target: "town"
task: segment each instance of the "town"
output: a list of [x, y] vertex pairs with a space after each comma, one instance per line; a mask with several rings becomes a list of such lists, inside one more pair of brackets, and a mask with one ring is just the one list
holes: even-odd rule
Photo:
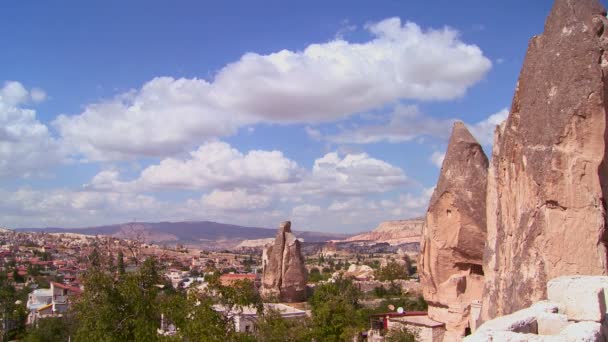
[[[301, 325], [301, 336], [295, 336], [293, 340], [305, 340], [313, 335], [338, 338], [347, 331], [364, 338], [384, 335], [386, 327], [382, 322], [388, 315], [405, 316], [396, 314], [408, 309], [409, 315], [423, 315], [426, 307], [416, 275], [415, 253], [380, 253], [372, 248], [372, 253], [360, 253], [361, 247], [354, 252], [336, 247], [336, 243], [327, 243], [324, 248], [311, 250], [305, 258], [301, 252], [292, 259], [301, 259], [301, 264], [292, 266], [304, 270], [297, 279], [291, 279], [301, 285], [301, 296], [297, 298], [285, 298], [280, 288], [273, 296], [268, 295], [266, 280], [270, 271], [263, 268], [267, 249], [244, 247], [229, 251], [207, 251], [178, 245], [171, 247], [161, 246], [141, 240], [141, 236], [125, 239], [108, 236], [97, 236], [69, 233], [34, 233], [1, 229], [0, 234], [0, 278], [2, 282], [2, 340], [25, 339], [48, 335], [46, 340], [55, 340], [63, 336], [66, 340], [82, 334], [83, 306], [94, 305], [90, 297], [91, 288], [106, 280], [118, 285], [121, 280], [131, 276], [138, 277], [153, 259], [154, 264], [152, 289], [157, 292], [159, 304], [172, 296], [191, 303], [182, 305], [190, 308], [203, 300], [208, 303], [224, 324], [222, 336], [236, 340], [245, 339], [269, 341], [273, 339], [263, 334], [278, 334], [273, 330], [265, 329], [263, 324], [275, 324], [270, 319], [289, 325]], [[325, 293], [314, 288], [341, 286], [351, 288], [354, 301], [348, 304], [361, 315], [356, 322], [344, 323], [343, 331], [325, 332], [319, 327], [315, 329], [315, 306], [327, 305], [329, 298], [315, 304], [315, 294]], [[176, 307], [163, 312], [160, 306], [153, 312], [148, 312], [156, 323], [154, 339], [188, 339], [191, 327], [184, 326], [175, 316]], [[126, 303], [116, 302], [115, 311]], [[281, 285], [287, 284], [289, 276], [285, 276]], [[103, 335], [112, 333], [102, 330]], [[92, 286], [91, 281], [100, 282]]]

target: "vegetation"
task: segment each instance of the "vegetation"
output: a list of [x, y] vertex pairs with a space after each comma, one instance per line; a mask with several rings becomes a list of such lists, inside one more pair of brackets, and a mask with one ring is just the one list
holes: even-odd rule
[[395, 261], [389, 261], [386, 266], [382, 267], [378, 270], [377, 270], [375, 274], [377, 279], [381, 281], [392, 281], [400, 279], [409, 279], [408, 267]]
[[409, 329], [405, 327], [400, 328], [402, 329], [397, 329], [389, 331], [385, 337], [385, 342], [414, 342], [418, 341], [419, 337], [418, 332]]
[[25, 330], [25, 320], [26, 314], [23, 302], [26, 296], [26, 292], [16, 291], [14, 287], [10, 285], [6, 276], [0, 274], [0, 336], [2, 341], [7, 341], [15, 339], [21, 336]]
[[361, 293], [358, 288], [354, 285], [351, 279], [339, 278], [335, 282], [322, 284], [316, 287], [313, 295], [309, 301], [312, 308], [312, 334], [315, 339], [319, 341], [334, 342], [351, 340], [359, 331], [368, 330], [368, 317], [369, 313], [359, 302], [361, 297]]
[[[374, 309], [361, 304], [362, 294], [351, 279], [339, 278], [335, 281], [318, 284], [309, 302], [313, 317], [287, 321], [275, 310], [265, 310], [261, 298], [250, 281], [244, 280], [235, 281], [231, 286], [223, 286], [220, 281], [220, 272], [204, 276], [209, 286], [205, 292], [194, 288], [176, 291], [163, 276], [156, 259], [150, 257], [140, 264], [136, 272], [124, 273], [123, 253], [118, 253], [115, 264], [109, 267], [100, 252], [88, 257], [91, 265], [83, 280], [86, 290], [75, 302], [70, 312], [63, 318], [48, 318], [40, 320], [37, 325], [25, 329], [25, 310], [23, 302], [27, 294], [15, 291], [6, 278], [0, 278], [0, 307], [4, 309], [0, 314], [10, 328], [3, 332], [3, 340], [18, 339], [28, 342], [67, 341], [162, 341], [257, 342], [352, 341], [361, 332], [369, 329], [369, 318], [371, 314], [390, 311], [388, 306], [401, 307], [408, 311], [426, 310], [426, 303], [421, 297], [413, 298], [403, 295], [399, 287], [376, 289], [376, 295], [384, 300]], [[248, 306], [256, 307], [260, 315], [254, 334], [236, 332], [231, 317], [227, 313], [241, 310]], [[416, 332], [403, 330], [389, 333], [386, 341], [416, 341]], [[157, 333], [162, 317], [165, 323], [173, 324], [178, 330], [174, 336], [163, 336]], [[313, 267], [310, 272], [311, 277], [324, 278], [328, 272], [323, 273], [318, 267]], [[381, 270], [388, 278], [396, 274], [391, 263]], [[221, 305], [225, 310], [219, 310], [213, 305]]]

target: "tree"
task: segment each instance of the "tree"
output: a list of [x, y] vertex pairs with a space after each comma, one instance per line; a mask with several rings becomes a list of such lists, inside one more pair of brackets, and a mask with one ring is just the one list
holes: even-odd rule
[[376, 279], [383, 281], [393, 281], [399, 279], [408, 279], [409, 275], [406, 266], [400, 264], [394, 261], [389, 261], [387, 265], [379, 269], [376, 273]]
[[293, 320], [284, 319], [277, 310], [271, 310], [273, 309], [265, 311], [256, 324], [256, 329], [255, 336], [257, 341], [264, 342], [307, 342], [312, 340], [310, 323], [308, 318]]
[[92, 268], [85, 278], [85, 291], [75, 306], [76, 318], [78, 325], [75, 335], [75, 340], [132, 341], [154, 341], [158, 337], [156, 331], [159, 324], [160, 317], [157, 298], [159, 289], [156, 285], [162, 281], [154, 258], [148, 258], [136, 273], [126, 275], [115, 281], [111, 275], [104, 272], [98, 268]]
[[124, 275], [125, 273], [124, 256], [122, 250], [119, 250], [118, 254], [117, 255], [117, 268], [118, 272], [120, 275]]
[[388, 331], [385, 337], [385, 342], [416, 342], [419, 338], [419, 332], [409, 329], [405, 327], [401, 327], [400, 329], [393, 329]]
[[353, 283], [351, 279], [338, 278], [335, 282], [323, 284], [316, 287], [314, 293], [309, 302], [312, 308], [312, 333], [315, 338], [320, 341], [336, 342], [350, 340], [358, 330], [363, 330], [367, 328], [368, 311], [362, 310], [359, 300], [361, 296], [361, 292]]
[[24, 301], [22, 297], [8, 281], [7, 277], [3, 274], [0, 274], [0, 336], [2, 337], [0, 340], [5, 341], [11, 340], [20, 335], [25, 330], [25, 318], [26, 316], [25, 309], [22, 303], [18, 304], [18, 300]]
[[23, 340], [25, 342], [66, 342], [70, 339], [71, 327], [67, 319], [60, 317], [49, 317], [38, 321], [37, 324], [29, 329]]

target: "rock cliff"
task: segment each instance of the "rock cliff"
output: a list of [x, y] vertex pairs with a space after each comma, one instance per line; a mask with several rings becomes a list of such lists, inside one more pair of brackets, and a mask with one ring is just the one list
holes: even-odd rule
[[281, 224], [273, 244], [264, 250], [263, 255], [263, 273], [261, 295], [267, 298], [276, 298], [284, 302], [297, 302], [306, 300], [306, 295], [307, 273], [305, 267], [305, 261], [301, 251], [301, 244], [291, 231], [291, 222], [287, 221]]
[[397, 245], [407, 243], [416, 243], [420, 241], [421, 231], [422, 231], [423, 219], [413, 219], [409, 220], [388, 221], [380, 223], [373, 231], [360, 234], [351, 237], [345, 240], [350, 242], [357, 241], [372, 241], [380, 243], [385, 242], [393, 245]]
[[424, 297], [429, 303], [429, 318], [446, 324], [446, 340], [455, 341], [465, 334], [467, 326], [471, 300], [481, 300], [483, 285], [482, 261], [486, 232], [485, 199], [488, 161], [480, 145], [461, 122], [455, 122], [437, 185], [430, 201], [423, 230], [419, 268]]
[[607, 273], [606, 256], [606, 197], [608, 193], [608, 172], [606, 162], [606, 144], [608, 137], [606, 114], [608, 65], [608, 23], [605, 10], [597, 0], [556, 0], [545, 25], [544, 34], [531, 38], [507, 122], [497, 129], [488, 180], [487, 205], [488, 232], [484, 258], [485, 284], [482, 317], [486, 319], [512, 313], [546, 297], [546, 284], [548, 280], [559, 276], [576, 274], [603, 275]]

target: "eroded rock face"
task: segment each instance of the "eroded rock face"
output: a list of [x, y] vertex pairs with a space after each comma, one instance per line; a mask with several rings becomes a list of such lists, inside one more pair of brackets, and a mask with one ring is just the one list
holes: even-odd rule
[[542, 35], [531, 39], [508, 119], [496, 132], [493, 154], [488, 179], [487, 211], [488, 233], [484, 259], [485, 285], [482, 315], [484, 319], [512, 313], [546, 297], [546, 280], [563, 275], [581, 274], [602, 275], [607, 273], [606, 258], [606, 196], [608, 192], [608, 172], [606, 164], [607, 123], [606, 118], [608, 63], [608, 23], [605, 10], [597, 0], [556, 0]]
[[263, 255], [263, 270], [262, 287], [261, 292], [264, 297], [269, 298], [273, 297], [285, 302], [297, 302], [306, 300], [306, 293], [307, 273], [305, 267], [305, 262], [301, 252], [300, 242], [291, 231], [291, 222], [287, 221], [282, 223], [273, 244], [264, 250]]
[[480, 145], [461, 122], [456, 122], [454, 126], [437, 185], [430, 202], [423, 230], [419, 268], [424, 297], [429, 303], [429, 318], [446, 324], [446, 340], [457, 340], [459, 336], [463, 336], [468, 325], [468, 319], [471, 301], [481, 299], [483, 284], [482, 259], [486, 234], [485, 199], [488, 161]]

